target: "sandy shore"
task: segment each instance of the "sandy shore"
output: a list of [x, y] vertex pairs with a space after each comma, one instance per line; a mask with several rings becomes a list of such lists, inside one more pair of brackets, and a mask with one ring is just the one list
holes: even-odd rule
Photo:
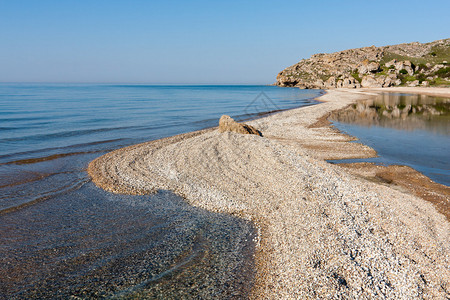
[[[375, 154], [373, 149], [357, 143], [348, 143], [351, 138], [326, 125], [325, 117], [333, 110], [341, 109], [358, 100], [373, 96], [378, 91], [350, 90], [332, 90], [320, 98], [324, 102], [318, 105], [281, 112], [249, 123], [261, 131], [264, 137], [231, 133], [219, 133], [216, 128], [154, 141], [125, 148], [109, 153], [91, 162], [87, 171], [98, 186], [112, 192], [131, 194], [151, 193], [160, 189], [171, 190], [185, 198], [189, 203], [212, 211], [228, 213], [253, 221], [260, 231], [255, 259], [257, 263], [257, 281], [251, 297], [260, 299], [335, 298], [444, 299], [450, 297], [450, 223], [432, 204], [404, 190], [369, 180], [342, 167], [326, 163], [323, 159], [369, 157]], [[432, 93], [449, 96], [448, 89], [433, 89]]]

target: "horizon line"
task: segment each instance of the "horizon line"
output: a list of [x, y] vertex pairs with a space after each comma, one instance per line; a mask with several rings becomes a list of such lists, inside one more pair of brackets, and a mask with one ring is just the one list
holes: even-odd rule
[[263, 85], [270, 86], [275, 84], [273, 83], [156, 83], [134, 82], [82, 82], [72, 81], [64, 82], [42, 81], [0, 81], [0, 84], [101, 84], [108, 85], [106, 84], [113, 85], [153, 85], [158, 86], [156, 85], [163, 86], [161, 85], [173, 86], [178, 85], [176, 86], [187, 85], [203, 85], [207, 86], [218, 85]]

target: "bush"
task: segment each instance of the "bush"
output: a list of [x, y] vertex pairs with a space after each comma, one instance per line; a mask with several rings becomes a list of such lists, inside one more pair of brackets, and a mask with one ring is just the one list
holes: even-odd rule
[[426, 80], [426, 75], [422, 73], [417, 75], [417, 79], [419, 80], [419, 83], [421, 83]]
[[401, 74], [408, 74], [407, 70], [403, 69], [402, 69], [398, 72]]
[[440, 77], [450, 77], [450, 67], [446, 67], [442, 68], [436, 71], [435, 74], [436, 75]]
[[419, 69], [424, 69], [424, 70], [428, 69], [426, 65], [422, 63], [418, 65]]

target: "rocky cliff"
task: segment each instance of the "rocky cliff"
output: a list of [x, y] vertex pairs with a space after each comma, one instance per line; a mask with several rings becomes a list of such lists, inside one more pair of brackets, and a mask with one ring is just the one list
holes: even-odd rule
[[418, 42], [380, 47], [375, 46], [346, 50], [329, 54], [322, 53], [313, 55], [308, 59], [304, 59], [296, 64], [285, 69], [278, 74], [276, 85], [305, 88], [327, 89], [332, 88], [386, 87], [395, 86], [428, 86], [433, 85], [450, 86], [450, 38], [422, 44]]

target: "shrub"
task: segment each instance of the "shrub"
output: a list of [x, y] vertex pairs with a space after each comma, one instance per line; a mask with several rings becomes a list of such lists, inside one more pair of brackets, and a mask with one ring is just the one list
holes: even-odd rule
[[428, 69], [426, 65], [422, 63], [418, 65], [419, 69]]
[[419, 80], [419, 83], [421, 83], [426, 79], [426, 75], [422, 73], [417, 75], [417, 79]]
[[408, 74], [407, 70], [403, 69], [402, 69], [398, 72], [401, 74]]
[[360, 78], [358, 73], [356, 72], [351, 74], [353, 78], [354, 77], [360, 84], [362, 81], [362, 79]]
[[445, 67], [440, 69], [435, 72], [435, 75], [438, 75], [440, 77], [450, 77], [450, 67]]

